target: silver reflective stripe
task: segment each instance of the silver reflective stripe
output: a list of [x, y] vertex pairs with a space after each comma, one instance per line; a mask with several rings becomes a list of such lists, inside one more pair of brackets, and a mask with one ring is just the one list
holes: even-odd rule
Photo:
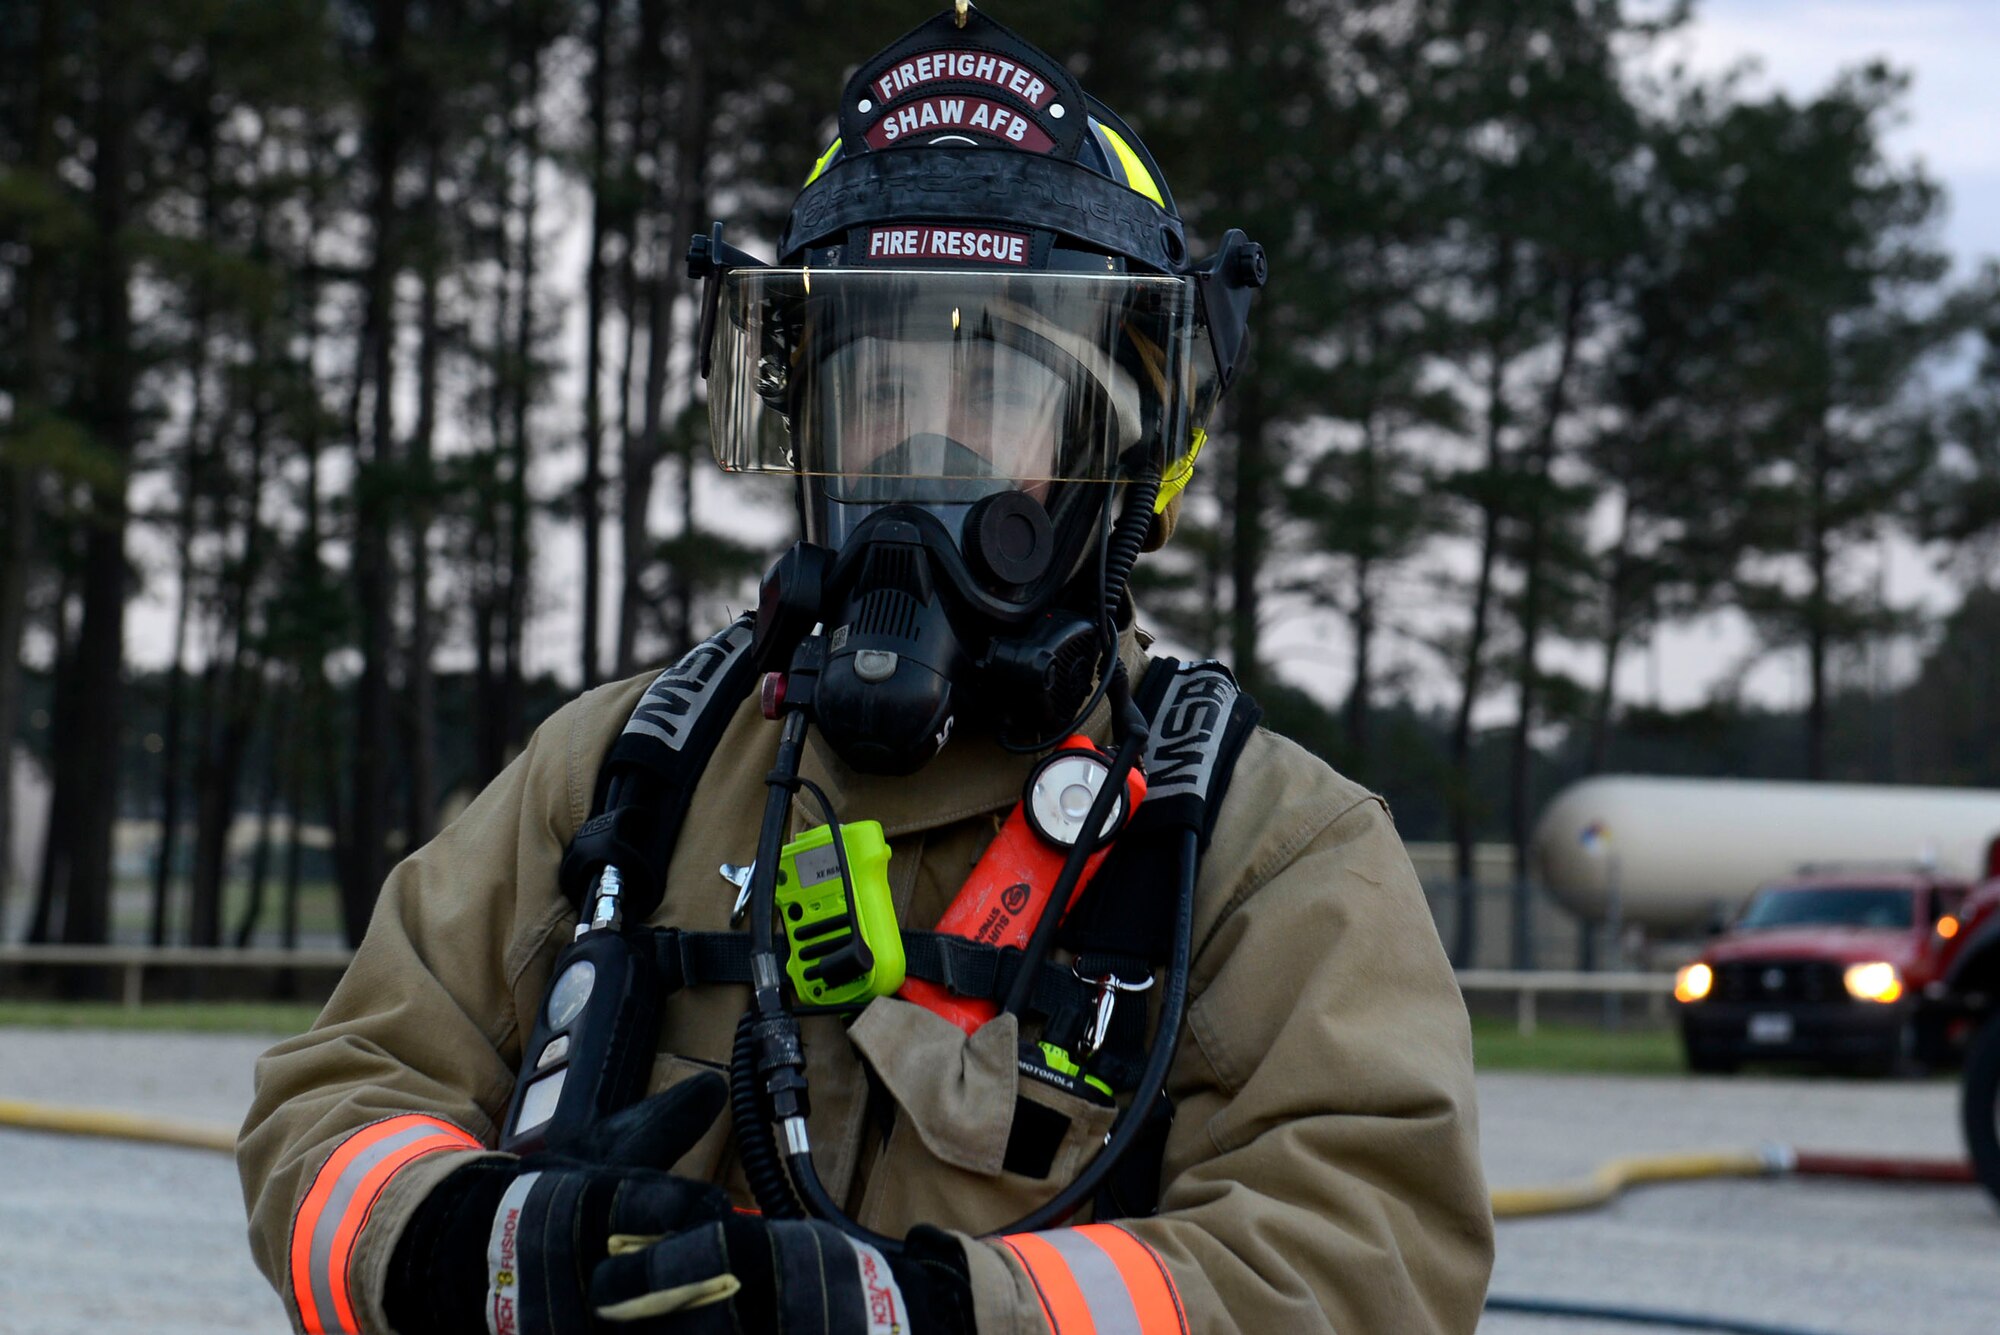
[[497, 1208], [488, 1247], [489, 1289], [486, 1315], [489, 1335], [518, 1335], [520, 1284], [518, 1261], [518, 1234], [521, 1215], [530, 1192], [540, 1177], [541, 1172], [530, 1172], [519, 1176], [509, 1185]]
[[1089, 1306], [1091, 1319], [1098, 1335], [1143, 1335], [1138, 1313], [1122, 1275], [1112, 1258], [1091, 1239], [1072, 1229], [1061, 1229], [1038, 1235], [1061, 1255]]
[[342, 1171], [315, 1222], [309, 1250], [309, 1273], [322, 1331], [354, 1335], [342, 1322], [332, 1294], [335, 1278], [331, 1273], [331, 1255], [336, 1235], [346, 1217], [356, 1191], [372, 1169], [399, 1150], [421, 1140], [433, 1138], [448, 1142], [449, 1133], [429, 1121], [389, 1134], [360, 1152]]

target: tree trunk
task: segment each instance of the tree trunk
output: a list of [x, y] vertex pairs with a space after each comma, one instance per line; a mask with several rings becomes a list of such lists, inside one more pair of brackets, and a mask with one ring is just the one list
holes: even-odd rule
[[[290, 951], [298, 946], [299, 903], [302, 880], [304, 844], [303, 839], [306, 792], [306, 768], [293, 756], [287, 759], [290, 766], [290, 779], [287, 803], [290, 820], [285, 861], [281, 911], [280, 945]], [[302, 700], [302, 706], [310, 706], [308, 700]]]
[[[166, 687], [161, 765], [160, 830], [154, 869], [149, 939], [154, 946], [166, 944], [171, 905], [173, 877], [186, 781], [183, 758], [183, 699], [185, 692], [187, 641], [191, 623], [197, 572], [193, 552], [199, 521], [199, 499], [205, 480], [203, 435], [207, 427], [209, 342], [212, 311], [209, 286], [204, 276], [195, 276], [189, 374], [189, 410], [176, 529], [178, 562], [173, 653]], [[194, 135], [201, 165], [201, 237], [204, 248], [216, 249], [216, 198], [218, 174], [214, 117], [200, 114]], [[221, 459], [215, 460], [218, 478], [224, 469]]]
[[21, 704], [20, 648], [25, 626], [27, 567], [32, 548], [28, 537], [33, 526], [35, 481], [26, 467], [0, 459], [0, 526], [7, 530], [0, 537], [0, 933], [4, 933], [12, 880], [14, 835], [13, 782], [14, 743]]
[[1343, 711], [1347, 772], [1365, 781], [1369, 761], [1372, 654], [1377, 617], [1373, 585], [1375, 554], [1373, 539], [1379, 505], [1378, 438], [1376, 416], [1372, 406], [1363, 415], [1357, 486], [1365, 510], [1356, 542], [1353, 602], [1349, 621], [1353, 639], [1351, 688]]
[[[1449, 799], [1458, 913], [1452, 959], [1457, 967], [1472, 967], [1477, 955], [1479, 903], [1474, 864], [1474, 816], [1471, 771], [1472, 715], [1482, 690], [1484, 661], [1500, 527], [1498, 500], [1489, 494], [1482, 506], [1479, 558], [1461, 674], [1461, 693], [1452, 728], [1449, 753], [1452, 777]], [[1492, 283], [1494, 311], [1488, 349], [1487, 406], [1485, 468], [1489, 480], [1497, 476], [1505, 463], [1504, 434], [1508, 424], [1505, 377], [1509, 355], [1507, 335], [1511, 327], [1513, 247], [1504, 240], [1495, 246]]]
[[[254, 650], [256, 581], [264, 566], [264, 528], [261, 511], [269, 416], [264, 396], [266, 372], [260, 357], [250, 376], [247, 475], [240, 503], [242, 538], [227, 611], [230, 650], [219, 707], [221, 726], [212, 743], [212, 760], [206, 782], [198, 785], [197, 849], [191, 897], [190, 942], [210, 947], [220, 942], [229, 837], [235, 821], [242, 766], [262, 703], [264, 683], [262, 655]], [[260, 323], [251, 332], [252, 346], [262, 348], [266, 340]]]
[[1259, 652], [1261, 628], [1261, 577], [1268, 543], [1266, 528], [1266, 493], [1272, 469], [1266, 456], [1268, 419], [1261, 384], [1252, 377], [1236, 387], [1234, 487], [1230, 551], [1231, 601], [1230, 642], [1234, 671], [1246, 689], [1254, 692], [1263, 682]]
[[439, 128], [433, 119], [425, 138], [425, 191], [422, 216], [425, 232], [417, 370], [417, 423], [408, 448], [413, 495], [406, 511], [406, 541], [410, 575], [411, 623], [403, 674], [408, 722], [408, 765], [404, 839], [406, 853], [428, 843], [435, 832], [437, 727], [435, 676], [432, 664], [435, 636], [430, 589], [430, 540], [435, 508], [434, 441], [436, 432], [441, 334], [438, 289], [443, 247], [437, 203], [442, 151]]
[[1809, 473], [1809, 550], [1810, 584], [1805, 618], [1809, 675], [1809, 695], [1806, 714], [1806, 778], [1814, 782], [1827, 778], [1827, 663], [1831, 639], [1830, 552], [1827, 485], [1828, 475], [1826, 416], [1822, 413], [1816, 417], [1810, 437], [1807, 465]]
[[[287, 855], [283, 942], [288, 949], [297, 946], [297, 918], [303, 846], [301, 830], [307, 816], [309, 793], [319, 796], [333, 839], [337, 883], [347, 885], [345, 851], [349, 847], [334, 761], [336, 756], [325, 668], [325, 636], [315, 632], [291, 646], [293, 678], [297, 699], [293, 743], [285, 748], [285, 762], [290, 771], [289, 813], [292, 825]], [[321, 560], [322, 510], [319, 471], [322, 442], [321, 413], [311, 412], [302, 426], [300, 443], [303, 465], [302, 513], [291, 578], [310, 591], [324, 590], [328, 584]], [[319, 286], [309, 275], [299, 296], [304, 323], [303, 347], [293, 371], [302, 382], [311, 383], [319, 352]], [[324, 136], [314, 142], [320, 154], [310, 166], [303, 254], [314, 255], [324, 228], [325, 178], [320, 169], [331, 144]]]
[[[404, 80], [403, 59], [407, 0], [385, 0], [376, 7], [371, 59], [375, 82], [368, 128], [371, 192], [369, 227], [371, 245], [355, 404], [350, 430], [357, 452], [353, 580], [360, 613], [363, 666], [355, 691], [356, 716], [350, 779], [350, 847], [342, 890], [344, 924], [351, 944], [358, 944], [387, 871], [387, 853], [391, 735], [390, 665], [393, 652], [394, 573], [387, 549], [389, 511], [380, 480], [394, 457], [395, 284], [402, 268], [396, 187], [405, 145], [399, 89]], [[359, 414], [359, 383], [364, 378], [372, 391], [372, 423], [364, 432]]]
[[57, 747], [71, 762], [59, 770], [58, 784], [68, 789], [61, 826], [51, 829], [50, 845], [61, 865], [62, 941], [73, 944], [107, 942], [111, 920], [112, 836], [120, 792], [118, 742], [123, 702], [122, 655], [126, 584], [127, 475], [135, 444], [133, 391], [136, 369], [131, 342], [129, 223], [136, 53], [129, 45], [136, 35], [126, 0], [104, 0], [98, 7], [99, 87], [94, 114], [92, 301], [90, 394], [85, 419], [110, 468], [89, 486], [88, 521], [82, 582], [83, 611], [75, 658], [75, 700], [81, 707], [58, 716]]
[[592, 68], [589, 80], [591, 219], [585, 283], [586, 325], [583, 419], [584, 476], [578, 494], [583, 543], [582, 612], [580, 659], [582, 686], [587, 690], [598, 683], [602, 565], [602, 407], [600, 391], [605, 274], [604, 255], [608, 223], [604, 194], [609, 187], [608, 166], [610, 47], [609, 29], [614, 0], [597, 0], [592, 27]]
[[524, 645], [529, 597], [532, 511], [530, 485], [532, 454], [528, 417], [536, 385], [534, 369], [537, 264], [538, 170], [541, 148], [540, 90], [542, 52], [532, 34], [525, 52], [525, 87], [522, 94], [528, 117], [523, 143], [523, 194], [519, 248], [519, 283], [513, 356], [514, 367], [509, 480], [507, 511], [509, 517], [504, 613], [504, 672], [501, 706], [502, 763], [518, 751], [525, 737]]
[[[69, 806], [75, 799], [76, 781], [66, 773], [74, 761], [66, 749], [56, 748], [51, 759], [51, 797], [36, 884], [36, 894], [25, 939], [30, 944], [50, 943], [59, 924], [59, 910], [69, 878], [69, 857], [56, 836], [70, 824]], [[72, 608], [78, 598], [74, 550], [65, 553], [59, 568], [59, 587], [50, 619], [55, 640], [54, 673], [51, 715], [61, 719], [76, 708], [76, 634], [72, 622]]]
[[274, 740], [283, 735], [288, 726], [281, 708], [272, 720], [268, 735], [274, 743], [266, 747], [258, 807], [258, 824], [245, 905], [233, 937], [237, 949], [248, 947], [261, 918], [265, 902], [276, 804], [278, 795], [278, 749]]
[[1533, 809], [1533, 727], [1539, 690], [1538, 657], [1544, 612], [1549, 483], [1560, 425], [1567, 408], [1567, 396], [1583, 315], [1585, 287], [1580, 279], [1568, 284], [1558, 364], [1548, 390], [1544, 418], [1528, 463], [1528, 476], [1545, 491], [1529, 499], [1522, 555], [1523, 575], [1517, 679], [1517, 722], [1511, 742], [1509, 762], [1509, 832], [1513, 849], [1512, 920], [1512, 962], [1514, 969], [1534, 968], [1529, 850]]
[[1632, 502], [1629, 492], [1624, 495], [1618, 533], [1609, 556], [1610, 568], [1606, 577], [1603, 655], [1598, 687], [1593, 702], [1589, 736], [1588, 773], [1602, 773], [1608, 767], [1615, 699], [1615, 676], [1631, 613], [1627, 604], [1631, 574], [1630, 554]]
[[[0, 933], [4, 930], [14, 860], [13, 757], [21, 700], [20, 649], [26, 625], [28, 570], [31, 563], [40, 468], [0, 452]], [[20, 383], [12, 413], [17, 428], [50, 409], [48, 354], [54, 339], [54, 255], [51, 245], [32, 246], [21, 273], [18, 295], [21, 314]], [[36, 12], [33, 122], [28, 134], [28, 171], [38, 182], [52, 179], [57, 161], [54, 90], [59, 76], [60, 8], [56, 0], [40, 0]]]
[[[695, 643], [699, 635], [694, 623], [696, 599], [700, 591], [702, 573], [696, 555], [699, 529], [695, 491], [697, 460], [694, 432], [681, 430], [675, 434], [679, 471], [679, 521], [682, 540], [682, 562], [673, 579], [672, 625], [668, 634], [670, 653], [678, 653]], [[697, 116], [684, 120], [678, 148], [678, 161], [689, 166], [684, 170], [680, 205], [674, 237], [690, 237], [701, 225], [701, 216], [708, 206], [707, 179], [711, 121], [707, 116]], [[685, 407], [686, 400], [676, 395], [676, 415]], [[697, 80], [690, 93], [699, 98], [703, 85]], [[669, 309], [669, 340], [671, 336], [671, 313]]]
[[[643, 287], [646, 309], [647, 344], [640, 430], [626, 434], [622, 445], [620, 512], [621, 583], [616, 656], [619, 677], [636, 672], [639, 616], [645, 603], [644, 580], [652, 543], [646, 526], [651, 492], [660, 455], [660, 423], [675, 267], [661, 249], [660, 230], [669, 214], [663, 195], [670, 168], [665, 158], [665, 119], [660, 109], [668, 75], [662, 44], [665, 18], [662, 0], [641, 0], [633, 144], [654, 146], [656, 158], [646, 189], [645, 202], [633, 226], [632, 246], [636, 250], [641, 232], [652, 228], [648, 273]], [[701, 63], [699, 57], [690, 60], [690, 82], [682, 103], [688, 116], [700, 115]], [[682, 177], [689, 164], [673, 163], [673, 176]]]

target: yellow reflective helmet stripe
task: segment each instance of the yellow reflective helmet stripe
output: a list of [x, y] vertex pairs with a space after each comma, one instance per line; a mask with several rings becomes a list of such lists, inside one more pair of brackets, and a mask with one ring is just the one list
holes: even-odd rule
[[837, 137], [817, 160], [804, 184], [808, 186], [818, 179], [840, 153], [842, 146], [842, 139]]
[[1128, 187], [1150, 199], [1162, 208], [1166, 207], [1164, 198], [1157, 184], [1143, 162], [1122, 136], [1108, 126], [1092, 117], [1090, 126], [1124, 173]]
[[1155, 513], [1163, 513], [1171, 501], [1178, 496], [1192, 479], [1197, 459], [1206, 440], [1206, 430], [1198, 427], [1192, 433], [1189, 448], [1177, 461], [1170, 461], [1167, 473], [1163, 476], [1154, 506]]

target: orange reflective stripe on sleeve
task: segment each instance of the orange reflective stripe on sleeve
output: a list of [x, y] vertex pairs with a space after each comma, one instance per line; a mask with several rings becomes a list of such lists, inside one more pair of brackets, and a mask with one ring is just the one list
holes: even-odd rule
[[371, 1123], [342, 1140], [318, 1172], [294, 1220], [290, 1248], [290, 1278], [302, 1325], [308, 1335], [352, 1334], [360, 1329], [348, 1285], [348, 1269], [356, 1240], [383, 1188], [398, 1171], [424, 1155], [447, 1150], [484, 1148], [469, 1133], [436, 1117], [405, 1113]]
[[1045, 1319], [1054, 1335], [1095, 1335], [1096, 1329], [1091, 1317], [1089, 1304], [1060, 1253], [1038, 1234], [1015, 1234], [999, 1239], [1018, 1259], [1035, 1287]]
[[998, 1240], [1018, 1259], [1034, 1286], [1053, 1335], [1186, 1335], [1188, 1327], [1176, 1287], [1158, 1254], [1132, 1234], [1114, 1225], [1088, 1225], [1039, 1233], [1009, 1235]]
[[1158, 1253], [1134, 1235], [1114, 1225], [1086, 1225], [1072, 1231], [1085, 1237], [1100, 1247], [1112, 1260], [1134, 1302], [1142, 1331], [1183, 1333], [1188, 1330], [1185, 1311], [1171, 1276]]

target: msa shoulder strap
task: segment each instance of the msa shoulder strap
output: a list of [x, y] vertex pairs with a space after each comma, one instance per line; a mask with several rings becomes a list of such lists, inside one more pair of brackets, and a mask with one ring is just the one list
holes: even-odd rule
[[644, 922], [664, 894], [667, 870], [696, 787], [726, 727], [756, 678], [751, 653], [752, 617], [747, 613], [661, 671], [647, 688], [599, 770], [590, 818], [578, 831], [566, 853], [559, 878], [563, 894], [581, 912], [593, 878], [603, 866], [616, 864], [626, 876], [629, 921]]
[[1213, 661], [1185, 663], [1165, 657], [1153, 661], [1133, 698], [1153, 729], [1143, 757], [1148, 786], [1146, 798], [1081, 899], [1066, 916], [1057, 943], [1076, 954], [1121, 956], [1159, 965], [1169, 959], [1172, 912], [1162, 899], [1173, 882], [1177, 830], [1195, 829], [1205, 852], [1241, 750], [1263, 713], [1224, 665]]
[[[1170, 962], [1176, 856], [1184, 830], [1197, 831], [1199, 850], [1205, 852], [1242, 748], [1261, 717], [1261, 708], [1240, 688], [1226, 666], [1210, 661], [1187, 663], [1164, 657], [1153, 661], [1134, 698], [1152, 730], [1143, 759], [1148, 781], [1147, 797], [1058, 933], [1058, 943], [1074, 953], [1077, 975], [1089, 977], [1117, 976], [1136, 983]], [[1134, 1142], [1099, 1188], [1093, 1203], [1093, 1217], [1098, 1221], [1147, 1216], [1157, 1212], [1164, 1152], [1175, 1109], [1163, 1092], [1149, 1110]], [[1116, 1087], [1129, 1088], [1135, 1081], [1147, 1047], [1146, 1006], [1118, 1008], [1103, 1046], [1090, 1065]], [[1073, 1007], [1052, 1012], [1043, 1034], [1062, 1044], [1085, 1020]]]

